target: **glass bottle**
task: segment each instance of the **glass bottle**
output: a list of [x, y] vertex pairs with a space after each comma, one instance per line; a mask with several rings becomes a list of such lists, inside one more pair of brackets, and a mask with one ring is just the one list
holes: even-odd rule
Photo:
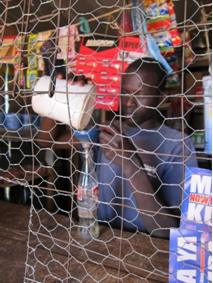
[[77, 198], [78, 204], [78, 211], [79, 221], [78, 234], [81, 239], [89, 240], [90, 239], [99, 237], [99, 225], [97, 219], [98, 213], [98, 197], [99, 191], [96, 172], [95, 171], [95, 167], [92, 159], [93, 155], [92, 154], [92, 150], [89, 151], [89, 148], [85, 146], [83, 151], [84, 159], [83, 167], [79, 177], [78, 186], [78, 194]]

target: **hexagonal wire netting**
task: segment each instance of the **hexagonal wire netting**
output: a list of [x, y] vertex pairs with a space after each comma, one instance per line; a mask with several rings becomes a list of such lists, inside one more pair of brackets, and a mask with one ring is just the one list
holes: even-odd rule
[[[172, 252], [168, 240], [170, 228], [176, 225], [180, 218], [186, 169], [196, 166], [196, 159], [199, 167], [210, 168], [211, 160], [211, 92], [208, 88], [211, 84], [211, 61], [212, 3], [208, 1], [147, 1], [131, 0], [86, 1], [78, 0], [72, 1], [52, 0], [46, 1], [4, 0], [0, 2], [1, 22], [1, 56], [0, 97], [1, 101], [0, 124], [1, 166], [0, 171], [1, 197], [5, 200], [29, 206], [30, 213], [24, 282], [169, 282], [180, 282], [170, 268]], [[99, 189], [99, 198], [92, 196], [93, 205], [98, 206], [98, 212], [92, 208], [86, 218], [92, 217], [99, 225], [100, 230], [98, 238], [90, 231], [90, 238], [85, 240], [79, 232], [80, 226], [78, 208], [82, 206], [80, 193], [78, 184], [83, 171], [83, 157], [88, 150], [92, 158], [93, 170], [97, 171], [97, 185]], [[159, 92], [160, 81], [156, 85], [156, 74], [150, 61], [144, 60], [149, 71], [148, 79], [140, 70], [141, 64], [128, 69], [128, 78], [125, 72], [132, 62], [145, 57], [157, 58], [167, 70], [166, 87]], [[140, 120], [143, 110], [156, 118], [151, 126]], [[76, 130], [80, 130], [80, 139], [86, 127], [86, 140], [79, 140]], [[100, 139], [93, 135], [96, 128], [100, 129]], [[157, 75], [163, 69], [158, 65]]]

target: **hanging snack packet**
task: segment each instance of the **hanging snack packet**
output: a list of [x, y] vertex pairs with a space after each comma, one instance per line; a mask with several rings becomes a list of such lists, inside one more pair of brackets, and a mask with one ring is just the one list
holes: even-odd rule
[[159, 47], [160, 51], [162, 54], [174, 51], [171, 34], [170, 34], [169, 30], [171, 26], [171, 20], [168, 9], [168, 5], [165, 3], [159, 6], [157, 6], [156, 2], [149, 3], [149, 6], [147, 0], [145, 7], [144, 7], [147, 18], [146, 22], [147, 24], [147, 29], [152, 35], [156, 42]]
[[174, 52], [174, 48], [173, 47], [171, 34], [166, 30], [170, 29], [171, 23], [170, 16], [168, 15], [158, 17], [149, 19], [148, 21], [147, 19], [147, 28], [149, 32], [151, 32], [159, 47], [162, 54], [163, 53]]
[[146, 35], [147, 45], [148, 43], [148, 49], [151, 56], [163, 64], [165, 68], [168, 73], [172, 73], [173, 70], [172, 69], [168, 63], [162, 55], [160, 51], [160, 49], [156, 41], [150, 33], [147, 33], [147, 26], [146, 21], [144, 17], [144, 12], [142, 7], [140, 6], [142, 21], [143, 19], [143, 28]]
[[147, 19], [153, 18], [156, 19], [158, 17], [162, 18], [160, 17], [168, 16], [170, 15], [169, 12], [167, 3], [163, 4], [159, 6], [157, 5], [155, 1], [149, 1], [149, 6], [147, 0], [146, 5], [144, 5], [144, 9], [147, 17]]
[[122, 35], [120, 31], [121, 29], [125, 34], [125, 32], [128, 33], [133, 31], [132, 23], [130, 19], [129, 15], [126, 10], [125, 10], [121, 16], [120, 26], [119, 24], [119, 26], [120, 30], [118, 30], [118, 34], [116, 35], [120, 36]]
[[26, 80], [27, 88], [32, 88], [35, 83], [38, 76], [38, 61], [36, 53], [37, 47], [37, 34], [33, 34], [35, 35], [30, 35], [28, 41], [28, 47], [27, 45], [28, 51], [28, 64], [27, 75]]
[[174, 9], [174, 3], [173, 5], [172, 1], [167, 1], [168, 9], [169, 14], [171, 19], [171, 27], [176, 29], [171, 29], [170, 32], [172, 38], [172, 42], [173, 46], [177, 46], [181, 44], [182, 44], [182, 40], [179, 32], [176, 28], [177, 26], [176, 17]]
[[21, 54], [24, 49], [23, 47], [24, 45], [24, 40], [23, 36], [18, 36], [16, 40], [15, 46], [14, 69], [14, 76], [19, 78], [17, 83], [22, 86], [24, 85], [24, 63], [19, 61], [23, 59], [21, 59]]
[[172, 44], [172, 39], [170, 33], [166, 32], [157, 32], [159, 33], [154, 33], [154, 35], [153, 36], [162, 54], [168, 53], [172, 53], [174, 52], [174, 48]]
[[155, 0], [146, 0], [143, 2], [142, 0], [141, 2], [143, 5], [147, 18], [157, 17], [156, 9], [157, 7]]
[[141, 28], [141, 32], [142, 36], [144, 31], [144, 33], [148, 48], [148, 53], [149, 51], [150, 56], [154, 58], [163, 64], [168, 73], [172, 73], [172, 69], [169, 65], [165, 59], [162, 55], [160, 51], [160, 49], [156, 41], [153, 37], [154, 36], [146, 31], [148, 31], [147, 26], [145, 15], [144, 8], [143, 6], [139, 4], [139, 0], [133, 0], [133, 7], [135, 7], [137, 9], [132, 9], [132, 12], [134, 10], [134, 14], [132, 13], [133, 23], [133, 27], [135, 31], [137, 26], [138, 31], [138, 25], [139, 27], [141, 22], [142, 23], [141, 27], [143, 26], [143, 29]]
[[58, 46], [60, 50], [61, 51], [57, 53], [57, 59], [63, 59], [65, 60], [76, 57], [75, 56], [75, 42], [80, 40], [79, 34], [76, 25], [70, 25], [68, 26], [60, 27], [59, 36]]
[[182, 42], [180, 35], [177, 29], [176, 30], [177, 23], [172, 1], [160, 1], [148, 0], [143, 3], [144, 8], [147, 18], [147, 25], [148, 31], [152, 32], [153, 37], [154, 37], [162, 53], [168, 53], [174, 52], [174, 46], [179, 46]]

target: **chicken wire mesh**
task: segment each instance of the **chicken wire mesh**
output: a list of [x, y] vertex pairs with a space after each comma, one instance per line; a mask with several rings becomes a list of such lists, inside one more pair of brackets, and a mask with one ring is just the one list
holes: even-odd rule
[[[159, 222], [155, 216], [169, 213], [179, 220], [180, 214], [168, 210], [168, 204], [181, 210], [182, 200], [178, 204], [167, 199], [167, 203], [156, 202], [159, 206], [154, 212], [152, 206], [136, 206], [133, 200], [139, 189], [134, 180], [135, 175], [145, 170], [150, 178], [156, 177], [155, 190], [151, 195], [156, 199], [157, 192], [168, 185], [160, 170], [165, 166], [175, 168], [167, 173], [174, 175], [170, 182], [182, 194], [185, 179], [184, 172], [188, 165], [188, 160], [195, 160], [195, 153], [200, 167], [210, 168], [211, 160], [211, 93], [208, 88], [211, 72], [211, 13], [212, 3], [208, 1], [106, 1], [90, 1], [86, 3], [82, 1], [8, 1], [0, 2], [1, 22], [1, 87], [0, 91], [1, 107], [0, 119], [1, 165], [0, 171], [1, 197], [5, 200], [30, 206], [30, 213], [24, 282], [168, 282], [169, 274], [169, 258], [170, 254], [168, 241], [159, 238], [164, 236], [163, 232], [169, 231], [168, 226]], [[119, 150], [114, 148], [110, 140], [106, 141], [88, 140], [94, 154], [94, 165], [99, 168], [103, 165], [102, 171], [98, 170], [98, 183], [100, 191], [99, 210], [111, 213], [109, 218], [105, 213], [99, 214], [100, 236], [86, 241], [80, 239], [77, 231], [79, 227], [78, 217], [77, 188], [79, 176], [82, 172], [82, 145], [72, 132], [77, 129], [83, 129], [87, 123], [93, 130], [107, 120], [111, 121], [104, 129], [113, 138], [124, 137]], [[143, 107], [157, 113], [159, 127], [150, 130], [141, 128], [137, 123], [137, 116], [129, 113], [124, 114], [120, 101], [128, 98], [127, 80], [124, 73], [127, 67], [135, 60], [150, 55], [162, 60], [165, 67], [173, 70], [168, 76], [165, 89], [160, 93], [160, 102], [154, 106], [145, 104], [136, 89], [130, 94], [138, 103], [134, 112]], [[141, 166], [136, 163], [135, 171], [129, 176], [123, 167], [127, 159], [135, 163], [135, 153], [145, 161], [151, 156], [157, 159], [156, 168], [152, 164]], [[113, 163], [125, 150], [124, 145], [125, 135], [128, 135], [134, 147], [126, 151], [128, 157], [120, 161], [121, 170], [117, 170]], [[139, 215], [148, 216], [150, 221], [156, 224], [151, 231], [138, 228], [136, 219]], [[122, 128], [122, 119], [128, 117], [136, 130], [132, 132]], [[162, 130], [167, 125], [179, 131], [181, 136], [170, 136]], [[180, 165], [183, 174], [180, 180], [176, 181], [176, 165]], [[179, 151], [162, 151], [161, 144], [175, 149], [181, 145]], [[112, 161], [95, 156], [101, 149]], [[184, 134], [188, 135], [194, 142], [195, 148], [191, 147]], [[140, 87], [150, 83], [138, 77]], [[126, 195], [126, 182], [129, 182], [132, 191]], [[78, 85], [82, 76], [87, 87]], [[147, 136], [148, 141], [141, 142], [141, 135]], [[156, 145], [153, 141], [157, 134], [159, 140]], [[141, 190], [145, 197], [151, 193]], [[138, 70], [130, 69], [130, 75]], [[73, 92], [75, 100], [69, 100]], [[113, 213], [108, 210], [108, 206], [112, 207]], [[132, 217], [131, 210], [137, 211]], [[108, 197], [103, 197], [104, 189]], [[57, 78], [60, 73], [63, 79]], [[118, 188], [113, 187], [116, 181]], [[179, 197], [174, 194], [170, 198]], [[31, 105], [34, 98], [35, 106]], [[55, 108], [60, 103], [60, 109]], [[144, 186], [148, 182], [143, 180]]]

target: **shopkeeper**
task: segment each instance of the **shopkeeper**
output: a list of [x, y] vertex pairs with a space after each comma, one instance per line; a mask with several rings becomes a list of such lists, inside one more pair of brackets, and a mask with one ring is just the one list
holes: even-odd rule
[[[166, 72], [163, 66], [157, 61], [151, 58], [143, 58], [137, 60], [128, 66], [122, 78], [121, 95], [121, 105], [122, 119], [116, 119], [107, 122], [100, 127], [97, 167], [99, 186], [99, 219], [111, 226], [118, 228], [122, 227], [126, 230], [141, 232], [145, 232], [153, 236], [169, 238], [169, 228], [179, 226], [179, 219], [182, 199], [183, 173], [186, 167], [198, 167], [194, 145], [187, 134], [183, 138], [182, 133], [159, 122], [157, 116], [160, 97], [164, 90], [166, 79]], [[52, 129], [53, 121], [44, 117], [41, 127], [41, 131], [45, 129], [46, 133], [40, 132], [37, 138], [46, 140], [45, 145], [49, 143], [53, 145], [55, 141], [66, 142], [66, 145], [57, 143], [55, 147], [70, 148], [71, 135], [69, 131], [63, 132], [59, 135], [54, 126], [54, 132], [48, 133]]]

